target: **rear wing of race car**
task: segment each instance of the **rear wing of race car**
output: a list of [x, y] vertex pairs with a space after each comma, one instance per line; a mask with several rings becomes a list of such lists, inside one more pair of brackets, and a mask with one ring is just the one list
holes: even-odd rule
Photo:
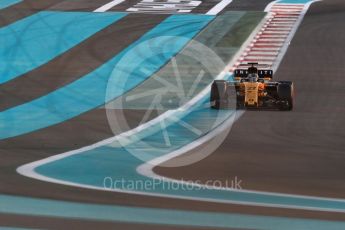
[[[257, 70], [258, 77], [262, 79], [264, 79], [271, 80], [273, 77], [273, 70]], [[249, 73], [248, 69], [236, 69], [234, 72], [234, 77], [239, 80], [247, 77]]]
[[236, 69], [234, 72], [234, 77], [237, 78], [246, 78], [249, 73], [250, 72], [246, 69]]
[[273, 70], [266, 69], [264, 70], [258, 70], [258, 67], [264, 68], [268, 68], [268, 66], [264, 64], [252, 63], [248, 63], [246, 64], [242, 64], [239, 66], [244, 67], [249, 67], [246, 69], [236, 69], [234, 72], [234, 76], [236, 80], [239, 80], [247, 77], [249, 73], [257, 73], [259, 78], [267, 80], [271, 80], [273, 77]]
[[263, 79], [267, 78], [272, 79], [273, 77], [273, 70], [258, 70], [258, 74], [259, 78], [265, 78]]

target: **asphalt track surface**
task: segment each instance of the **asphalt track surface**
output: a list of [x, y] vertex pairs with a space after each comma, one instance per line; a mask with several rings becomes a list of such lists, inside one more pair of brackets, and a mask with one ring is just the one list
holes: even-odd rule
[[[294, 82], [296, 89], [296, 104], [293, 112], [261, 111], [247, 111], [233, 126], [230, 133], [222, 145], [208, 158], [191, 166], [175, 169], [163, 167], [154, 169], [156, 173], [166, 176], [193, 180], [202, 179], [202, 181], [220, 179], [225, 180], [237, 176], [243, 180], [243, 188], [252, 190], [267, 191], [294, 194], [339, 198], [345, 198], [345, 183], [344, 152], [345, 146], [343, 141], [345, 133], [343, 129], [345, 122], [343, 114], [345, 105], [344, 101], [336, 99], [345, 97], [342, 89], [345, 85], [343, 76], [344, 48], [342, 44], [345, 34], [339, 30], [344, 19], [345, 4], [341, 1], [323, 1], [312, 5], [297, 32], [275, 76], [276, 80], [290, 80]], [[338, 217], [344, 218], [344, 214]]]
[[[295, 109], [292, 113], [274, 112], [246, 112], [235, 125], [226, 141], [217, 151], [204, 161], [188, 167], [171, 170], [161, 169], [156, 170], [165, 175], [195, 179], [226, 179], [232, 175], [238, 175], [244, 182], [244, 188], [251, 189], [344, 198], [344, 167], [342, 167], [344, 144], [343, 118], [344, 102], [336, 99], [343, 97], [342, 87], [344, 83], [341, 70], [344, 59], [342, 42], [345, 35], [340, 29], [344, 20], [345, 4], [341, 1], [330, 0], [319, 3], [315, 3], [308, 12], [275, 76], [278, 79], [293, 80], [296, 85], [298, 98]], [[1, 164], [0, 193], [94, 203], [118, 204], [153, 207], [246, 213], [269, 215], [345, 220], [343, 214], [250, 207], [235, 205], [228, 205], [191, 201], [186, 201], [103, 192], [81, 189], [36, 181], [15, 174], [15, 168], [23, 164], [88, 145], [106, 138], [112, 135], [103, 109], [97, 109], [58, 125], [26, 135], [1, 141], [0, 146]], [[56, 228], [71, 226], [90, 229], [94, 226], [117, 227], [124, 229], [137, 229], [139, 225], [75, 220], [63, 220], [63, 224], [59, 219], [10, 215], [0, 215], [1, 223], [9, 226], [46, 227], [56, 226]], [[74, 80], [72, 78], [53, 83], [49, 87], [58, 87]], [[129, 112], [128, 116], [133, 117], [133, 123], [140, 118], [140, 113]], [[4, 24], [17, 19], [27, 13], [26, 11], [15, 18], [5, 17]], [[163, 227], [140, 225], [140, 229], [159, 229]], [[15, 104], [24, 103], [26, 96], [15, 100]], [[32, 99], [45, 92], [33, 92]], [[50, 7], [46, 2], [41, 8]]]
[[272, 2], [273, 1], [267, 0], [258, 1], [252, 0], [248, 0], [244, 1], [238, 0], [234, 0], [223, 10], [225, 11], [229, 10], [240, 11], [263, 11], [270, 2]]
[[48, 8], [56, 4], [62, 0], [50, 0], [44, 1], [26, 0], [1, 10], [0, 17], [0, 27], [5, 26], [29, 16], [41, 10], [47, 9]]

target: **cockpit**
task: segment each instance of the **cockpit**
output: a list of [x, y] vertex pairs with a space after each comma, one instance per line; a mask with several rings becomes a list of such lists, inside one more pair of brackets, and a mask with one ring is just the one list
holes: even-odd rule
[[259, 78], [258, 74], [256, 73], [249, 73], [246, 80], [249, 82], [257, 82]]

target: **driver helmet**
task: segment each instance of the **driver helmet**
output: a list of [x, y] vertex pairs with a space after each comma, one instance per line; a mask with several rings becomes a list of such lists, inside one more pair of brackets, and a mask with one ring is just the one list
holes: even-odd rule
[[248, 75], [248, 81], [251, 82], [257, 82], [259, 78], [258, 75], [259, 74], [251, 73], [249, 74]]

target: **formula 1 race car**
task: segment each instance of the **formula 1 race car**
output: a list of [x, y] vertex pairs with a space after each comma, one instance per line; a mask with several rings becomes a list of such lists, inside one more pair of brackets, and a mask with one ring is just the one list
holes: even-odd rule
[[294, 89], [292, 81], [272, 81], [273, 71], [267, 69], [258, 70], [257, 67], [264, 66], [257, 63], [249, 63], [239, 66], [250, 66], [246, 69], [236, 69], [234, 72], [234, 81], [216, 80], [214, 81], [211, 88], [211, 94], [210, 98], [211, 106], [214, 109], [239, 108], [237, 109], [259, 108], [276, 109], [289, 111], [293, 109], [294, 97]]

